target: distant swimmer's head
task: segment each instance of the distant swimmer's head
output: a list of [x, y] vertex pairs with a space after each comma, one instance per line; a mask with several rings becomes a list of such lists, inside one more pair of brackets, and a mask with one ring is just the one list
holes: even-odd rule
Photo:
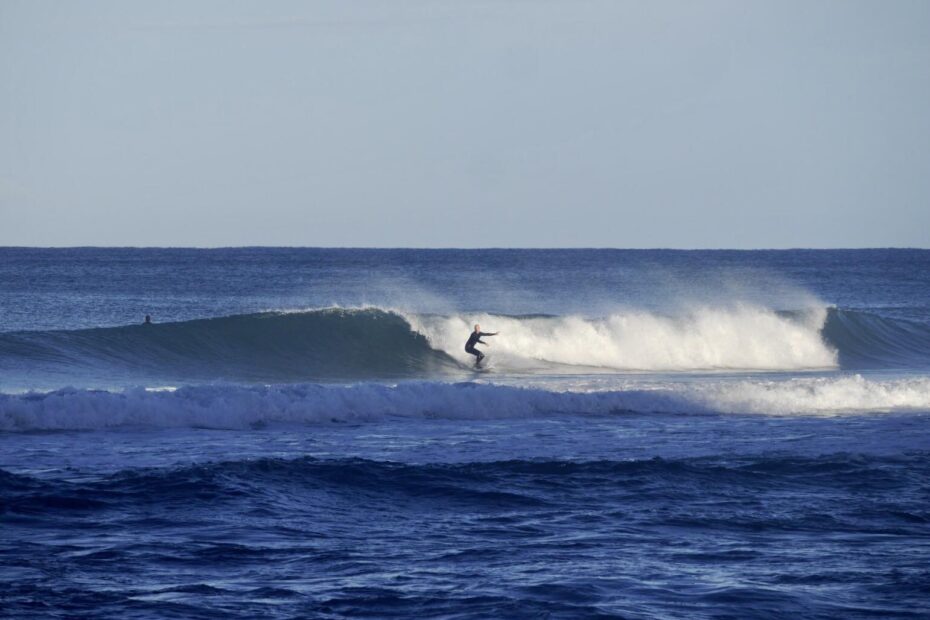
[[479, 324], [475, 324], [474, 327], [474, 331], [476, 332], [480, 332], [480, 326]]
[[151, 324], [151, 316], [147, 314], [146, 314], [144, 319], [144, 323], [147, 324]]

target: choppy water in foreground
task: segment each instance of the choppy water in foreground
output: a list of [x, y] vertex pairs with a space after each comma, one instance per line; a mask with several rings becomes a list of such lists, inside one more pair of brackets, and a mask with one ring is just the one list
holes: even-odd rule
[[[915, 250], [753, 252], [309, 250], [0, 250], [0, 617], [270, 618], [319, 617], [917, 618], [930, 616], [930, 254]], [[461, 346], [473, 322], [492, 332], [490, 371], [476, 374]]]

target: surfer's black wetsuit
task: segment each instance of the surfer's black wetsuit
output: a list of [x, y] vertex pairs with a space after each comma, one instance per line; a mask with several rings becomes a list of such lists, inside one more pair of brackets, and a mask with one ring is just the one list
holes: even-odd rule
[[480, 339], [483, 336], [494, 336], [498, 333], [472, 332], [465, 346], [465, 351], [476, 356], [476, 364], [480, 364], [481, 360], [483, 359], [484, 355], [481, 351], [475, 348], [475, 344], [479, 343], [484, 344], [488, 344]]

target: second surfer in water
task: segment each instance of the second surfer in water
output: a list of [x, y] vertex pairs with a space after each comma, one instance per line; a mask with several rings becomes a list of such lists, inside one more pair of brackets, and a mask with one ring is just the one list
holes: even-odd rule
[[499, 332], [489, 333], [480, 332], [480, 325], [476, 324], [465, 346], [465, 351], [468, 353], [476, 356], [476, 367], [480, 367], [481, 361], [485, 356], [481, 351], [475, 348], [475, 344], [489, 344], [481, 340], [481, 336], [495, 336]]

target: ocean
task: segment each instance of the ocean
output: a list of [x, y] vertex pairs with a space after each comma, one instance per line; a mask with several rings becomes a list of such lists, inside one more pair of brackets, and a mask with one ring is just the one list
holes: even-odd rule
[[[930, 599], [930, 251], [905, 249], [748, 251], [556, 250], [0, 248], [0, 616], [11, 618], [734, 618], [929, 618]], [[489, 333], [485, 368], [477, 372], [463, 346], [475, 323]]]

